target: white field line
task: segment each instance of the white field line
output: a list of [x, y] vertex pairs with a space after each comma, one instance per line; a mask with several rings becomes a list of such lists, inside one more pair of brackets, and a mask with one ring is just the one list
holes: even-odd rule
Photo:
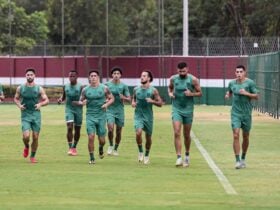
[[192, 131], [191, 133], [191, 137], [194, 142], [195, 142], [196, 146], [208, 164], [209, 166], [215, 174], [218, 179], [223, 187], [227, 194], [236, 195], [237, 193], [231, 184], [228, 180], [223, 173], [215, 163], [204, 147], [202, 145], [199, 140]]

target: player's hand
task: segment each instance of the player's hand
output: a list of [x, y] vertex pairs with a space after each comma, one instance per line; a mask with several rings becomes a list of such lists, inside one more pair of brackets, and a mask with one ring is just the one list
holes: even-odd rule
[[134, 109], [137, 105], [138, 104], [134, 101], [132, 101], [131, 105]]
[[239, 92], [241, 95], [248, 95], [248, 92], [244, 89], [240, 89]]
[[58, 104], [61, 104], [62, 102], [62, 98], [60, 98], [57, 100]]
[[188, 89], [187, 89], [184, 91], [185, 95], [186, 96], [193, 96], [193, 93]]
[[175, 97], [173, 93], [173, 92], [169, 93], [168, 93], [170, 98], [174, 99]]
[[20, 104], [19, 107], [20, 110], [25, 110], [26, 109], [25, 104]]
[[35, 109], [36, 110], [40, 110], [41, 104], [39, 103], [34, 105]]
[[150, 98], [146, 98], [146, 102], [149, 103], [153, 103], [154, 101], [154, 100]]
[[103, 104], [101, 108], [105, 111], [106, 111], [108, 106], [106, 102], [105, 104]]

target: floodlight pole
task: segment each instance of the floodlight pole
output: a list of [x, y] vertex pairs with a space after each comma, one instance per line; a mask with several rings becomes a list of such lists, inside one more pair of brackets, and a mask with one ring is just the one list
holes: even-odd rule
[[183, 56], [188, 56], [189, 54], [189, 34], [188, 17], [188, 0], [183, 0]]

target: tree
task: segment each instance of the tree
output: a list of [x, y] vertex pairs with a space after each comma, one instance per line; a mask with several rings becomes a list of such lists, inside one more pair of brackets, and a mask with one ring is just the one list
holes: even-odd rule
[[10, 49], [12, 49], [12, 53], [20, 54], [24, 54], [28, 50], [32, 49], [35, 44], [43, 42], [47, 37], [48, 30], [47, 25], [47, 21], [44, 12], [35, 12], [29, 15], [26, 14], [25, 10], [21, 7], [17, 7], [14, 2], [9, 2], [5, 0], [0, 0], [0, 32], [1, 30], [0, 39], [0, 52], [5, 53], [9, 53]]

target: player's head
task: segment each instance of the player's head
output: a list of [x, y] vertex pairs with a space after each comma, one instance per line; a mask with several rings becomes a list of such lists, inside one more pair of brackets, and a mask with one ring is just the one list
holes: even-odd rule
[[78, 72], [75, 70], [70, 70], [69, 73], [68, 77], [69, 76], [70, 83], [76, 83], [77, 82]]
[[111, 70], [111, 75], [114, 80], [119, 80], [122, 75], [122, 68], [118, 66], [114, 66]]
[[94, 83], [98, 82], [99, 80], [100, 75], [99, 77], [99, 71], [97, 70], [92, 70], [90, 71], [89, 72], [89, 81], [91, 84]]
[[187, 76], [188, 70], [188, 66], [186, 62], [179, 62], [177, 66], [177, 70], [179, 75], [181, 78], [185, 78]]
[[246, 70], [245, 66], [241, 65], [238, 65], [237, 67], [236, 65], [235, 74], [238, 79], [244, 79], [246, 75]]
[[144, 70], [141, 75], [141, 84], [146, 84], [148, 81], [149, 83], [153, 81], [153, 76], [150, 70]]
[[27, 68], [25, 71], [26, 78], [28, 83], [30, 83], [34, 82], [35, 74], [35, 69], [33, 68]]

